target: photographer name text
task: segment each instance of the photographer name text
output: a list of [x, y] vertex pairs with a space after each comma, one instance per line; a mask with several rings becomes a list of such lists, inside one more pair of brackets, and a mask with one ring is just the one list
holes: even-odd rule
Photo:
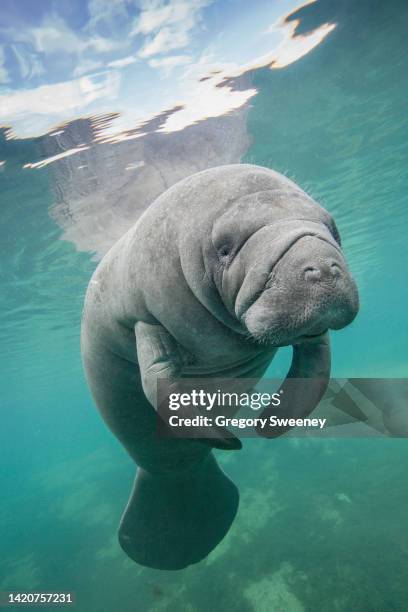
[[171, 427], [185, 427], [210, 428], [214, 426], [221, 427], [236, 427], [240, 429], [251, 428], [255, 427], [263, 429], [268, 426], [280, 428], [295, 427], [312, 427], [321, 429], [325, 426], [326, 418], [286, 418], [273, 415], [268, 418], [256, 417], [258, 418], [241, 418], [227, 417], [220, 415], [214, 418], [203, 416], [196, 416], [191, 418], [181, 417], [173, 415], [169, 417], [168, 422]]

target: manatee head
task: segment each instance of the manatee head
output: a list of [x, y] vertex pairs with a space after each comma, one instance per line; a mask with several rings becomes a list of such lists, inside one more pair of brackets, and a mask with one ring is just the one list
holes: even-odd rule
[[258, 343], [276, 347], [310, 341], [330, 329], [341, 329], [353, 320], [358, 310], [358, 291], [349, 272], [341, 250], [339, 233], [330, 214], [288, 178], [270, 169], [247, 164], [237, 164], [210, 169], [192, 176], [170, 190], [173, 200], [171, 205], [177, 219], [181, 265], [190, 289], [212, 314], [228, 326]]
[[278, 347], [308, 342], [330, 330], [338, 330], [352, 322], [358, 312], [359, 302], [357, 289], [348, 269], [341, 249], [339, 233], [331, 216], [293, 183], [282, 177], [277, 189], [267, 190], [241, 198], [214, 223], [212, 231], [212, 243], [217, 254], [214, 277], [220, 296], [229, 312], [239, 323], [243, 332], [257, 343]]

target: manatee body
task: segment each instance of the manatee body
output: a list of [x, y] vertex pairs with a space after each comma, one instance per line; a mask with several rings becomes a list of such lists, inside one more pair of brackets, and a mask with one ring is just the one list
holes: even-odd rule
[[330, 371], [330, 353], [327, 329], [340, 329], [352, 321], [358, 310], [357, 289], [348, 272], [341, 252], [339, 234], [330, 215], [289, 179], [270, 169], [241, 164], [213, 168], [188, 177], [163, 193], [100, 262], [88, 286], [83, 315], [81, 345], [86, 376], [96, 404], [104, 420], [139, 467], [133, 490], [119, 528], [119, 542], [127, 554], [140, 564], [161, 569], [179, 569], [203, 559], [227, 533], [238, 507], [238, 490], [217, 465], [211, 448], [240, 448], [239, 441], [220, 438], [210, 441], [159, 438], [157, 434], [156, 383], [158, 377], [176, 381], [182, 377], [261, 378], [279, 347], [293, 345], [293, 361], [287, 378], [308, 378], [319, 381], [314, 389], [288, 388], [288, 406], [300, 393], [302, 401], [297, 413], [304, 415], [314, 409], [327, 385]]

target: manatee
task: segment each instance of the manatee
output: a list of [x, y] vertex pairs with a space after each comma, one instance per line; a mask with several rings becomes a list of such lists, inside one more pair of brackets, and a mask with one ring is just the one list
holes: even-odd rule
[[177, 380], [184, 377], [261, 378], [279, 347], [293, 345], [293, 358], [287, 381], [299, 378], [319, 381], [315, 387], [289, 389], [289, 394], [301, 395], [301, 414], [314, 410], [329, 381], [330, 357], [328, 330], [339, 330], [351, 322], [358, 312], [358, 293], [342, 255], [339, 233], [331, 216], [291, 180], [270, 169], [243, 163], [212, 168], [183, 179], [158, 197], [134, 225], [106, 254], [92, 276], [86, 295], [82, 321], [81, 348], [86, 377], [94, 400], [105, 422], [138, 466], [134, 486], [119, 526], [119, 542], [128, 556], [141, 565], [168, 570], [180, 569], [204, 559], [228, 532], [238, 508], [238, 489], [218, 466], [212, 448], [239, 449], [240, 441], [222, 435], [206, 440], [160, 438], [157, 434], [157, 378], [165, 378], [177, 385]]

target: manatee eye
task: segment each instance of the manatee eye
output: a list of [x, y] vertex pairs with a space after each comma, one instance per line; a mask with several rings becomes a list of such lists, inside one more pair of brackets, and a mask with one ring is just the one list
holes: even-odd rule
[[341, 239], [340, 234], [334, 221], [332, 223], [331, 231], [333, 236], [340, 246], [341, 246]]
[[225, 244], [218, 249], [218, 255], [221, 260], [225, 260], [230, 254], [231, 252], [231, 248], [229, 245]]

